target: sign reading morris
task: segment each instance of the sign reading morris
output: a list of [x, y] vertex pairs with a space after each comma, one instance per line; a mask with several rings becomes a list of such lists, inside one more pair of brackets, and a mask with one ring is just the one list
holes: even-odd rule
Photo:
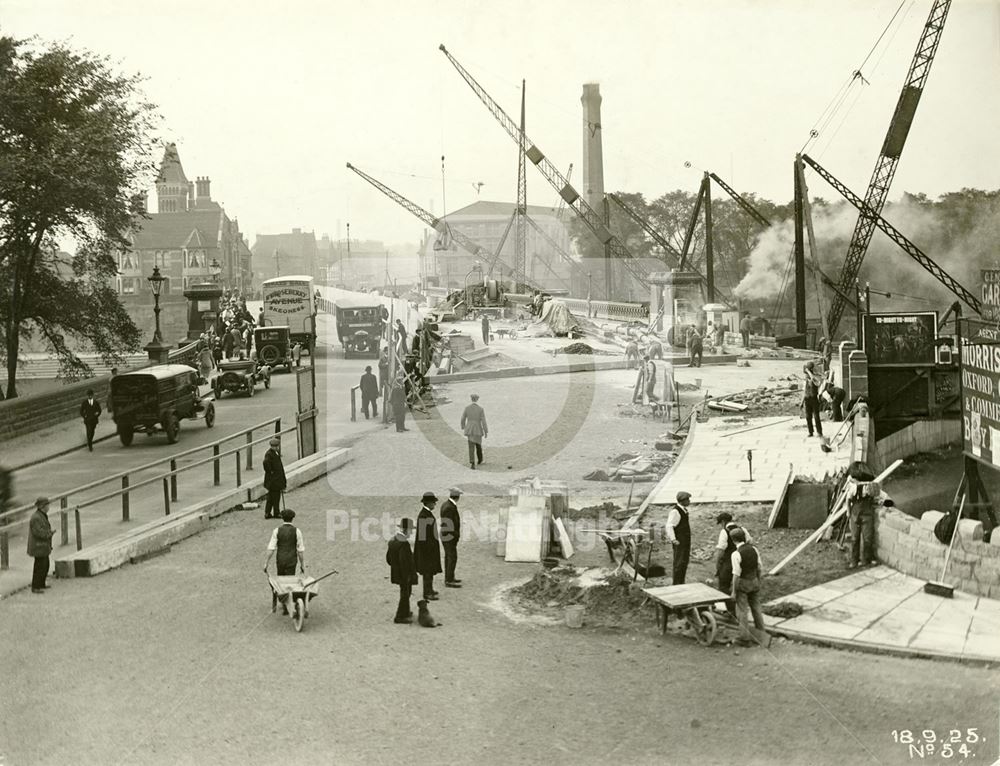
[[963, 320], [961, 356], [962, 407], [964, 443], [963, 448], [965, 454], [991, 465], [1000, 466], [1000, 325], [1000, 269], [982, 270], [981, 300], [981, 319]]

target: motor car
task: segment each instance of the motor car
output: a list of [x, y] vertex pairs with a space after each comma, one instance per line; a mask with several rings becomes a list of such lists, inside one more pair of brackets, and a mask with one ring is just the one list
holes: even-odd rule
[[224, 392], [232, 393], [243, 392], [253, 398], [258, 383], [263, 382], [265, 389], [270, 389], [270, 369], [268, 365], [262, 364], [255, 360], [222, 361], [219, 365], [219, 374], [213, 379], [212, 386], [216, 400], [221, 399]]
[[273, 369], [281, 365], [290, 373], [293, 363], [297, 364], [293, 354], [293, 344], [291, 338], [290, 328], [286, 326], [266, 326], [256, 328], [254, 332], [254, 348], [256, 349], [257, 361]]
[[203, 419], [207, 427], [212, 428], [215, 422], [215, 408], [212, 401], [201, 397], [199, 387], [204, 381], [196, 370], [186, 365], [166, 363], [119, 374], [111, 380], [111, 397], [114, 421], [121, 444], [130, 446], [137, 431], [152, 435], [160, 431], [166, 434], [168, 443], [177, 443], [181, 419]]

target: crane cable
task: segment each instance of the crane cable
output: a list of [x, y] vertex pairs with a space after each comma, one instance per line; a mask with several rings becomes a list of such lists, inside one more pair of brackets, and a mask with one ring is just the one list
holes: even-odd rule
[[[845, 83], [840, 87], [826, 107], [819, 115], [809, 132], [809, 136], [799, 151], [800, 154], [805, 153], [810, 144], [818, 138], [834, 119], [846, 100], [850, 91], [859, 80], [867, 83], [862, 74], [863, 69], [899, 15], [908, 0], [900, 0], [899, 5], [861, 63], [851, 74]], [[911, 7], [915, 0], [910, 0]]]

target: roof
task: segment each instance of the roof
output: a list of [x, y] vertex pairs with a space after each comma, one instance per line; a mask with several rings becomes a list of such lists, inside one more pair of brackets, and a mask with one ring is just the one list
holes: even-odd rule
[[335, 299], [334, 306], [338, 308], [380, 308], [382, 304], [378, 297], [365, 297], [343, 296]]
[[307, 275], [288, 275], [286, 276], [282, 276], [271, 278], [263, 282], [263, 284], [286, 283], [284, 282], [293, 283], [304, 282], [309, 281], [313, 281], [314, 277]]
[[[516, 202], [507, 202], [479, 200], [477, 202], [446, 214], [445, 219], [450, 219], [457, 217], [499, 216], [510, 217], [516, 208]], [[536, 217], [547, 216], [554, 216], [555, 208], [549, 206], [527, 205], [527, 215]]]
[[177, 249], [191, 247], [218, 248], [224, 213], [220, 207], [211, 210], [205, 209], [180, 212], [150, 214], [149, 218], [140, 221], [140, 228], [134, 233], [133, 244], [134, 249], [172, 248]]
[[183, 184], [186, 189], [188, 181], [185, 175], [179, 158], [179, 154], [175, 143], [169, 143], [165, 148], [163, 159], [160, 168], [157, 183]]
[[116, 378], [142, 376], [151, 377], [158, 379], [167, 379], [182, 374], [188, 374], [197, 372], [194, 368], [187, 365], [179, 364], [164, 364], [121, 373]]

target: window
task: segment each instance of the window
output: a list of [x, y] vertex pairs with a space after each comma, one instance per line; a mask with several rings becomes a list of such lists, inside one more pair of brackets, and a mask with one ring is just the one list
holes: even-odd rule
[[164, 279], [164, 280], [161, 286], [161, 294], [160, 292], [161, 297], [170, 294], [170, 281], [171, 281], [169, 277]]
[[197, 268], [200, 266], [198, 254], [198, 251], [191, 251], [189, 255], [188, 266], [192, 268]]
[[136, 279], [126, 277], [120, 279], [121, 288], [120, 290], [121, 294], [130, 295], [135, 293], [135, 287]]
[[132, 253], [126, 252], [121, 255], [121, 262], [120, 266], [121, 270], [132, 270], [136, 268], [136, 267], [132, 259]]

